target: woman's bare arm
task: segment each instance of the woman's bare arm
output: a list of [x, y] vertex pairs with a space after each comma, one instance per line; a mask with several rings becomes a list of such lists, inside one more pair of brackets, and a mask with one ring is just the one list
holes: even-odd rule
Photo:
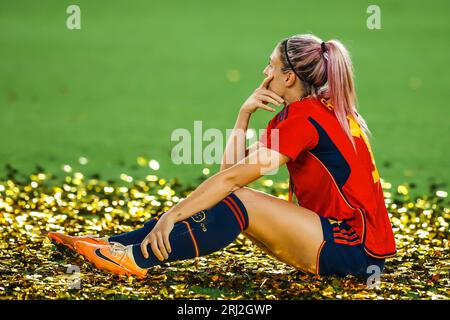
[[267, 89], [270, 82], [274, 76], [270, 76], [265, 78], [258, 88], [252, 93], [242, 106], [239, 112], [235, 125], [229, 138], [221, 162], [220, 171], [226, 170], [240, 161], [257, 148], [258, 144], [257, 142], [248, 149], [246, 147], [246, 135], [251, 115], [258, 109], [263, 109], [273, 112], [276, 110], [266, 105], [269, 103], [279, 106], [283, 103], [283, 99], [273, 92]]
[[221, 163], [220, 172], [230, 167], [241, 160], [246, 156], [246, 135], [251, 115], [252, 114], [241, 109], [239, 112], [235, 125], [231, 133], [224, 152]]
[[184, 200], [180, 202], [168, 211], [165, 216], [175, 222], [187, 219], [191, 216], [200, 211], [212, 207], [224, 198], [230, 193], [246, 185], [271, 171], [276, 169], [289, 161], [289, 157], [275, 151], [262, 146], [231, 167], [216, 174], [203, 182]]

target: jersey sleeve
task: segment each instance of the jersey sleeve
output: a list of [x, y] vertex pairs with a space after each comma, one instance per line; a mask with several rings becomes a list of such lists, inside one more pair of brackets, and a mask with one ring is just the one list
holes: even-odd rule
[[313, 149], [316, 145], [318, 141], [318, 134], [316, 129], [310, 121], [305, 116], [300, 114], [291, 116], [275, 125], [269, 124], [263, 132], [259, 141], [266, 147], [277, 151], [285, 155], [294, 160], [304, 151]]

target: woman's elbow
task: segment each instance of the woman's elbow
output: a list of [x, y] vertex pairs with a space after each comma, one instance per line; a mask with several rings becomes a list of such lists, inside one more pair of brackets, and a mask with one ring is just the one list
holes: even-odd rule
[[223, 171], [224, 175], [223, 176], [223, 185], [226, 186], [227, 191], [229, 192], [233, 192], [236, 190], [245, 186], [240, 180], [233, 172], [229, 172]]

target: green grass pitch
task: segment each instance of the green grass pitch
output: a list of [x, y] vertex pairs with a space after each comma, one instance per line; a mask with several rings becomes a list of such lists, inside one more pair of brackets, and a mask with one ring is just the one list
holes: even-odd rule
[[[352, 54], [355, 70], [360, 112], [366, 119], [373, 133], [372, 146], [381, 177], [396, 184], [415, 180], [419, 190], [425, 188], [432, 177], [439, 182], [449, 183], [450, 154], [449, 113], [450, 90], [449, 19], [450, 1], [376, 1], [381, 9], [381, 30], [369, 30], [366, 25], [368, 1], [301, 1], [126, 1], [79, 0], [75, 1], [2, 1], [0, 8], [0, 127], [2, 131], [0, 142], [0, 177], [6, 173], [5, 165], [9, 164], [28, 174], [39, 164], [51, 172], [60, 173], [62, 164], [69, 164], [86, 173], [97, 173], [116, 180], [123, 171], [139, 179], [155, 172], [149, 168], [136, 166], [136, 158], [142, 155], [159, 161], [161, 166], [157, 173], [165, 177], [178, 177], [189, 183], [201, 174], [204, 165], [176, 166], [170, 162], [171, 132], [177, 128], [193, 129], [193, 120], [202, 120], [204, 129], [217, 128], [223, 131], [233, 126], [239, 107], [262, 79], [262, 71], [275, 44], [285, 36], [310, 32], [326, 40], [336, 38], [344, 42]], [[67, 30], [66, 25], [66, 7], [75, 3], [81, 7], [81, 30]], [[261, 111], [252, 118], [251, 128], [262, 129], [273, 114]], [[90, 160], [84, 167], [77, 163], [81, 155]], [[288, 177], [284, 171], [278, 178]], [[211, 173], [219, 167], [211, 166]]]

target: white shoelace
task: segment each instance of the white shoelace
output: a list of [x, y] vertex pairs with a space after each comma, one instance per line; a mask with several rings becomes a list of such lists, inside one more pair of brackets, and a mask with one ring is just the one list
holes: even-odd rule
[[119, 258], [120, 262], [120, 266], [122, 266], [124, 260], [127, 254], [127, 247], [120, 243], [116, 242], [112, 242], [110, 245], [110, 246], [109, 250], [112, 256], [116, 258], [116, 257]]

